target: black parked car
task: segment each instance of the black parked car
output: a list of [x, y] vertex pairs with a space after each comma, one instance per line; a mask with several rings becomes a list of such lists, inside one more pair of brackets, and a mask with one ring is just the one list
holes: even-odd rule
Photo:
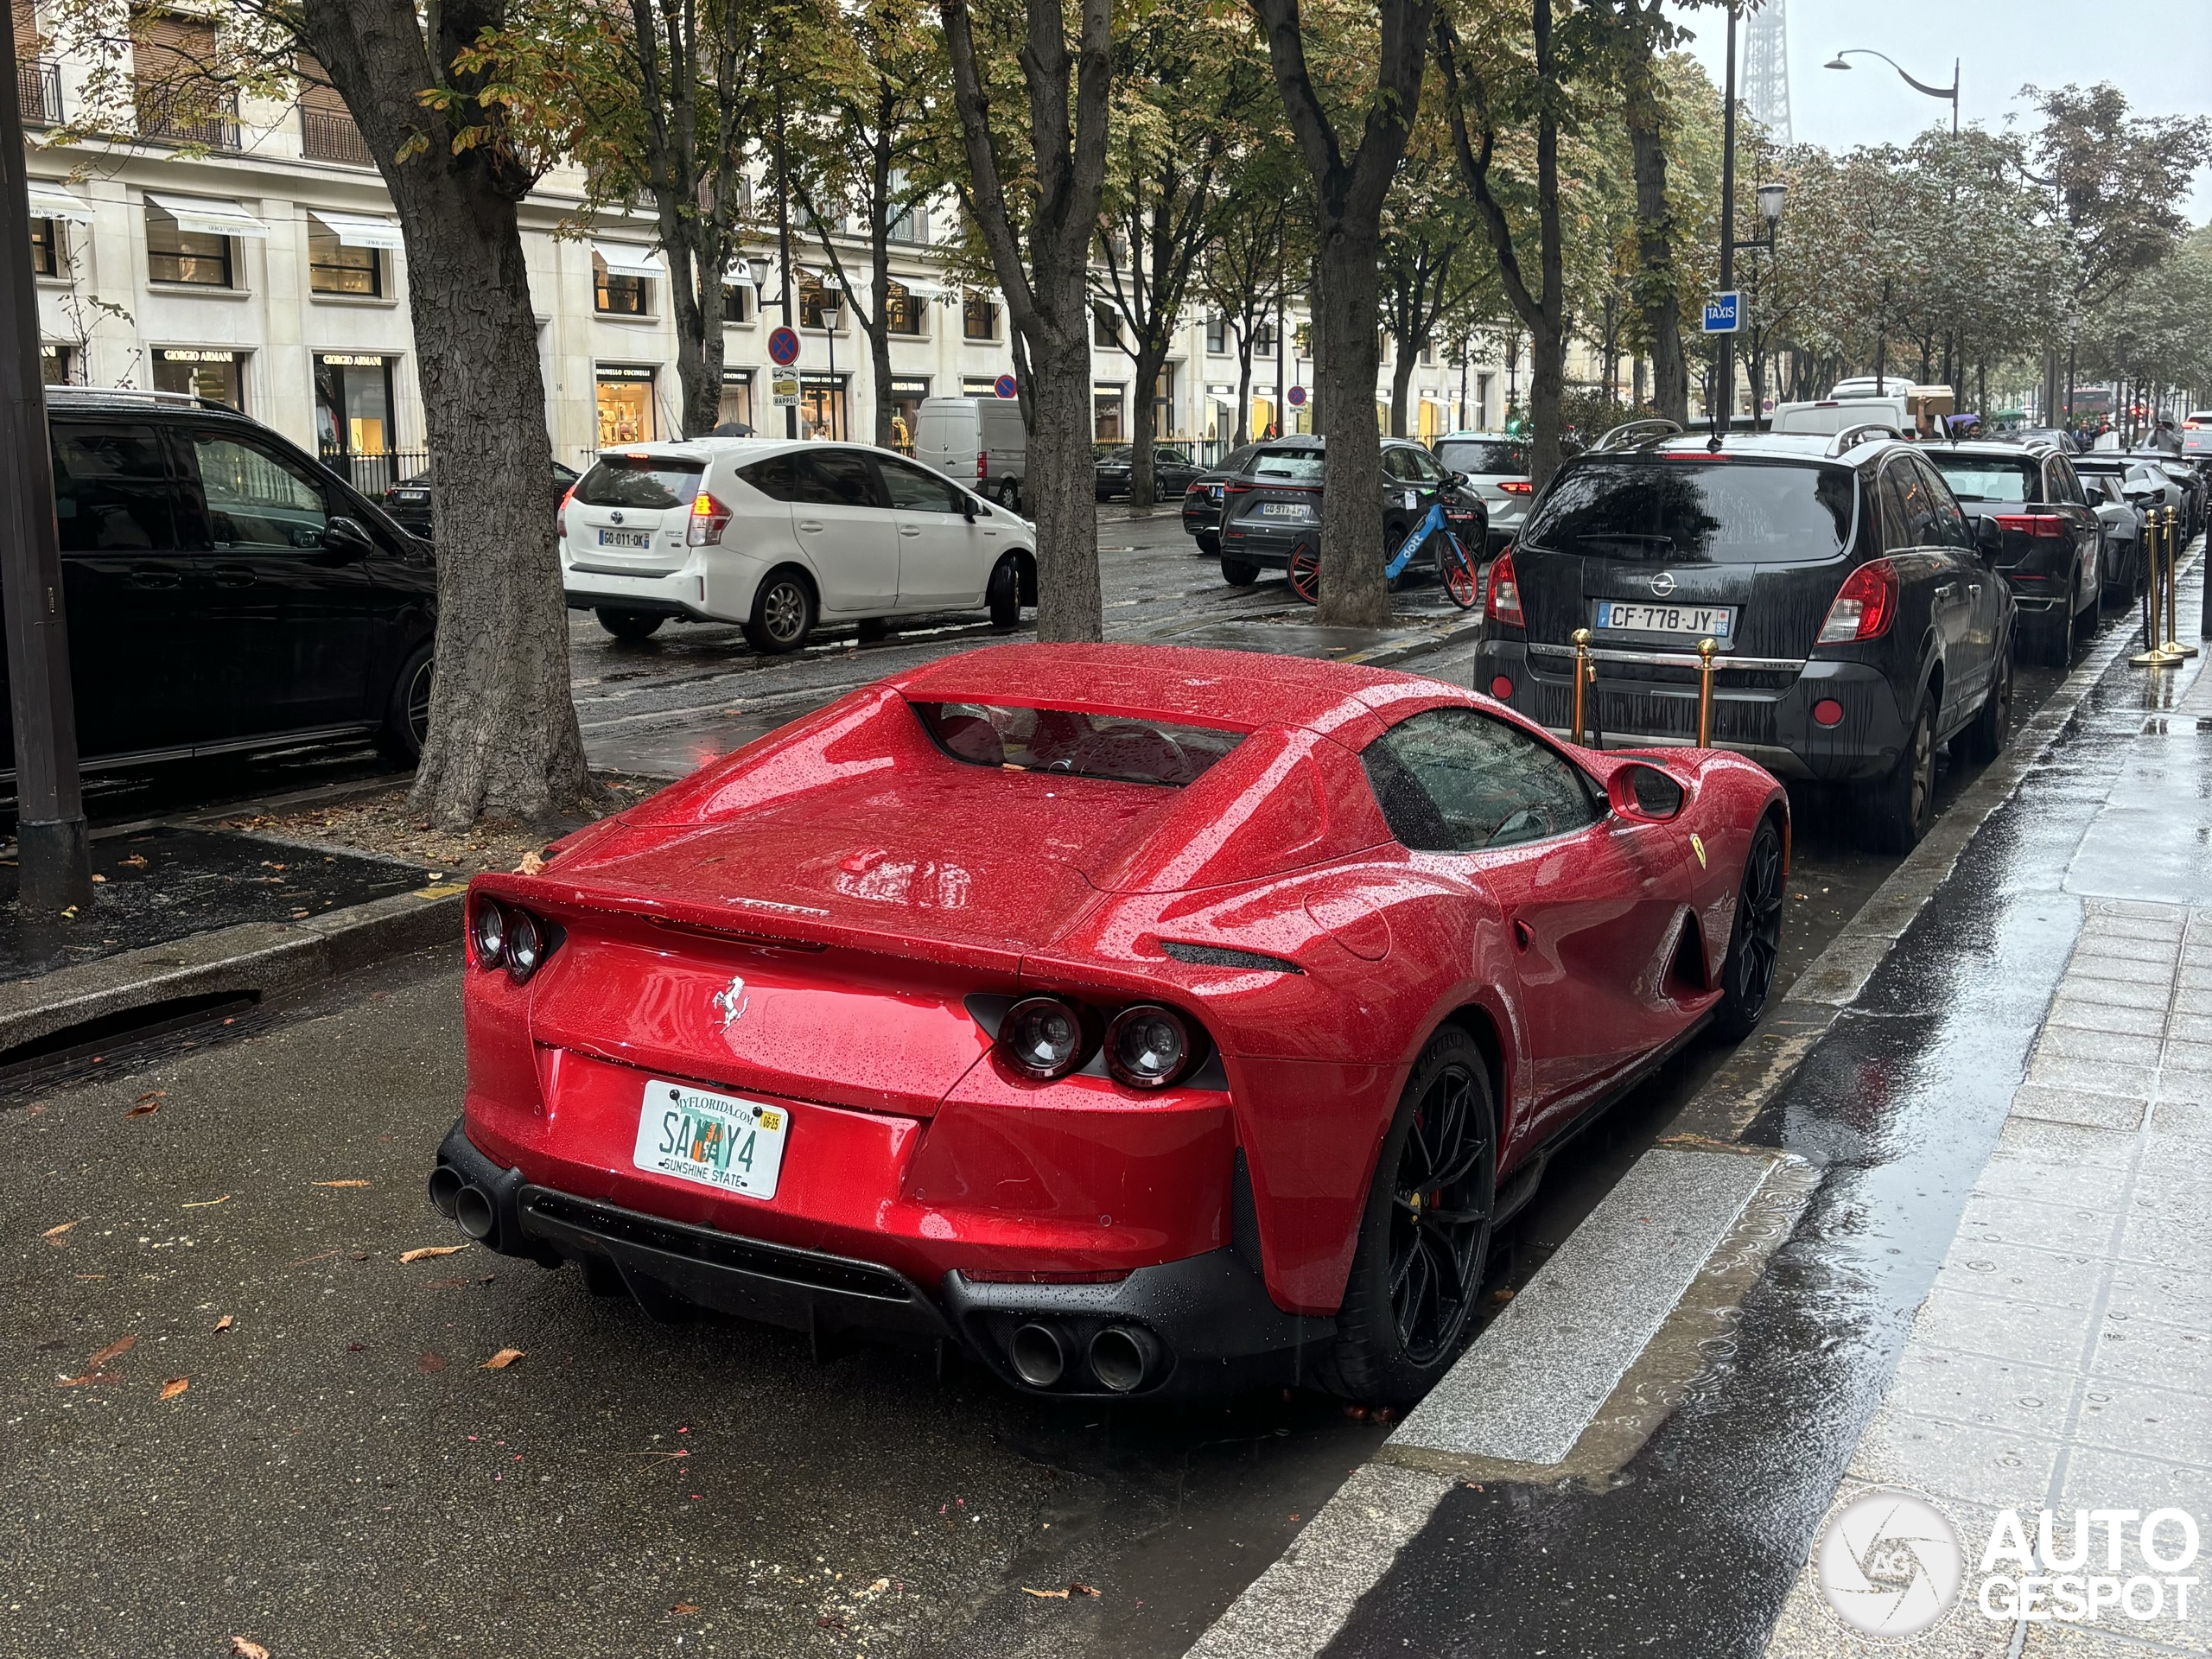
[[184, 395], [46, 388], [79, 747], [88, 764], [101, 766], [264, 747], [276, 742], [366, 733], [404, 763], [417, 759], [427, 728], [437, 583], [431, 551], [340, 478], [270, 429], [222, 406]]
[[1228, 480], [1243, 471], [1261, 447], [1257, 442], [1241, 447], [1224, 458], [1221, 465], [1194, 478], [1185, 488], [1181, 515], [1184, 531], [1196, 540], [1200, 555], [1217, 558], [1220, 553], [1219, 530], [1224, 487]]
[[2008, 737], [2013, 604], [2009, 586], [1991, 567], [1999, 543], [1980, 543], [1952, 493], [1916, 446], [1860, 428], [1831, 436], [1643, 437], [1567, 461], [1535, 503], [1513, 548], [1493, 562], [1473, 684], [1558, 731], [1570, 728], [1575, 631], [1590, 630], [1597, 677], [1586, 706], [1592, 741], [1614, 748], [1695, 742], [1699, 640], [1719, 643], [1713, 734], [1716, 746], [1745, 753], [1783, 778], [1847, 782], [1866, 838], [1886, 850], [1909, 850], [1931, 819], [1936, 747], [1957, 737], [1977, 759], [1995, 755]]
[[[1154, 445], [1154, 502], [1164, 503], [1176, 500], [1204, 470], [1187, 451], [1178, 445]], [[1096, 499], [1102, 501], [1129, 495], [1134, 454], [1133, 445], [1122, 443], [1096, 445], [1095, 467]]]
[[[1232, 586], [1249, 586], [1267, 569], [1287, 569], [1293, 553], [1302, 545], [1319, 549], [1326, 439], [1310, 436], [1275, 440], [1259, 445], [1243, 469], [1225, 483], [1220, 556], [1223, 578]], [[1486, 536], [1485, 505], [1458, 474], [1449, 471], [1422, 445], [1405, 439], [1382, 440], [1382, 480], [1376, 541], [1378, 563], [1388, 563], [1412, 529], [1440, 497], [1447, 520], [1472, 559], [1479, 562]], [[1420, 556], [1424, 568], [1441, 572], [1441, 544], [1433, 543]]]
[[1921, 453], [1943, 474], [1970, 521], [1993, 520], [2003, 543], [1993, 563], [2011, 584], [2018, 615], [2018, 647], [2038, 661], [2062, 667], [2069, 664], [2074, 645], [2094, 632], [2107, 582], [2120, 582], [2124, 573], [2104, 571], [2102, 527], [2069, 459], [2048, 443], [1972, 442], [1929, 444]]
[[[411, 533], [426, 540], [432, 536], [432, 471], [427, 470], [397, 482], [384, 493], [382, 504], [387, 515]], [[555, 461], [551, 465], [550, 505], [556, 510], [581, 474]]]

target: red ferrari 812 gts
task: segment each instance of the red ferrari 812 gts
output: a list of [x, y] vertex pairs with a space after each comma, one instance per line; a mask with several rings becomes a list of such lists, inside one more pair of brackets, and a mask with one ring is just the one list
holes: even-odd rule
[[1777, 958], [1789, 832], [1784, 793], [1756, 764], [1711, 750], [1599, 752], [1567, 746], [1490, 700], [1414, 674], [1245, 653], [1133, 646], [1014, 645], [957, 655], [857, 691], [556, 845], [540, 874], [480, 876], [468, 899], [466, 1110], [441, 1147], [430, 1194], [469, 1236], [670, 1313], [690, 1304], [800, 1329], [950, 1344], [1031, 1392], [1156, 1397], [1267, 1382], [1313, 1382], [1366, 1403], [1406, 1403], [1443, 1374], [1466, 1332], [1494, 1226], [1531, 1192], [1549, 1149], [1706, 1027], [1740, 1038], [1763, 1012]]

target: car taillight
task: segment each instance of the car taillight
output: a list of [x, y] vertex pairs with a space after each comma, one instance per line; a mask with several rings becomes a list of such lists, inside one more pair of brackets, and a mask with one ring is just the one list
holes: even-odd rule
[[2055, 538], [2063, 537], [2066, 531], [2065, 520], [2059, 516], [2037, 514], [2020, 515], [1996, 514], [1996, 523], [2002, 531], [2020, 533], [2035, 538]]
[[693, 547], [717, 544], [732, 516], [732, 510], [702, 489], [694, 497], [687, 528], [686, 543]]
[[517, 984], [526, 982], [560, 942], [563, 931], [552, 923], [543, 923], [526, 910], [500, 903], [487, 897], [472, 899], [468, 923], [469, 941], [477, 967], [488, 970], [504, 966]]
[[564, 539], [566, 536], [566, 513], [574, 496], [575, 491], [572, 486], [564, 493], [556, 512], [556, 536]]
[[1027, 1077], [1046, 1082], [1065, 1075], [1081, 1063], [1089, 1047], [1083, 1015], [1075, 1007], [1057, 997], [1033, 997], [1017, 1003], [1005, 1015], [998, 1043], [1008, 1065]]
[[1485, 610], [1487, 616], [1494, 621], [1517, 626], [1525, 626], [1510, 546], [1501, 551], [1491, 565]]
[[1817, 638], [1816, 644], [1843, 643], [1876, 639], [1885, 633], [1897, 612], [1900, 587], [1896, 568], [1886, 559], [1877, 559], [1854, 569], [1840, 589]]
[[1146, 1090], [1165, 1087], [1179, 1079], [1189, 1067], [1194, 1047], [1189, 1027], [1179, 1014], [1159, 1006], [1141, 1005], [1122, 1010], [1108, 1027], [1104, 1044], [1105, 1064], [1111, 1077], [1126, 1085]]
[[1518, 495], [1524, 495], [1533, 493], [1533, 481], [1525, 480], [1507, 480], [1499, 481], [1498, 486], [1503, 492]]
[[988, 478], [988, 451], [979, 451], [976, 462], [976, 475], [980, 481]]

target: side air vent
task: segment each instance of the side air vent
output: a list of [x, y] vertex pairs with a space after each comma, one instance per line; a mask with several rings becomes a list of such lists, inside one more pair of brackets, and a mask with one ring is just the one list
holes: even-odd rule
[[1163, 941], [1161, 948], [1168, 957], [1178, 961], [1192, 964], [1302, 975], [1304, 969], [1292, 961], [1265, 954], [1211, 945], [1205, 945], [1176, 941]]

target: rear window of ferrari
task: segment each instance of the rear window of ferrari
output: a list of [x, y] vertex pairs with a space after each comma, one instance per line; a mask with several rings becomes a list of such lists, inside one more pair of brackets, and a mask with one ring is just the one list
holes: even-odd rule
[[1128, 715], [1110, 715], [1058, 709], [955, 702], [928, 702], [912, 704], [938, 747], [956, 760], [974, 766], [1173, 786], [1187, 785], [1233, 750], [1244, 738], [1242, 733]]

